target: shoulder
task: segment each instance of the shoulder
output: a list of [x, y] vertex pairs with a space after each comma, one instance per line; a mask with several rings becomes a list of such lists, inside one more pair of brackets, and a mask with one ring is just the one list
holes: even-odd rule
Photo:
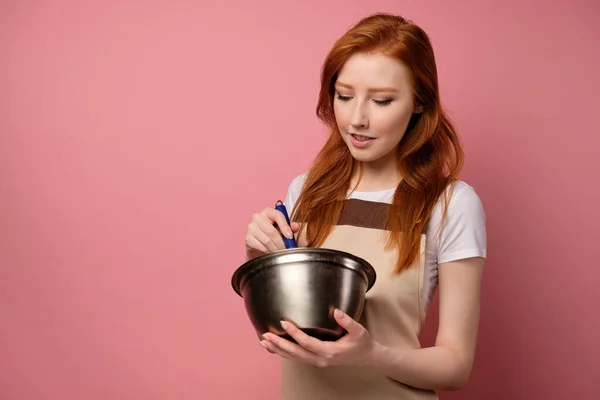
[[[449, 196], [442, 195], [433, 210], [427, 231], [427, 235], [431, 242], [430, 250], [436, 254], [439, 263], [452, 261], [457, 259], [475, 256], [486, 257], [487, 240], [486, 233], [486, 216], [482, 200], [472, 186], [461, 180], [457, 180], [446, 189]], [[444, 208], [446, 204], [446, 198], [448, 199], [446, 215], [443, 219]]]
[[[485, 217], [485, 215], [482, 202], [474, 187], [461, 180], [456, 180], [453, 184], [448, 187], [447, 191], [450, 194], [447, 214], [472, 214], [475, 216]], [[444, 207], [443, 198], [438, 201], [437, 207]]]
[[289, 185], [288, 190], [292, 190], [299, 193], [300, 192], [308, 174], [308, 172], [303, 172], [303, 173], [297, 176], [292, 179]]
[[300, 194], [308, 173], [309, 172], [305, 172], [299, 175], [298, 175], [292, 179], [288, 187], [284, 203], [284, 204], [290, 214]]

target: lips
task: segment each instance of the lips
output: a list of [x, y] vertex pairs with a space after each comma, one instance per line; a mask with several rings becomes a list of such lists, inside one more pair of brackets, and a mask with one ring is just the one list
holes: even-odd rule
[[363, 149], [368, 148], [375, 139], [375, 138], [363, 135], [354, 134], [350, 134], [352, 146], [355, 148], [359, 149]]
[[354, 134], [350, 134], [351, 136], [360, 141], [364, 141], [373, 139], [375, 138], [363, 135]]

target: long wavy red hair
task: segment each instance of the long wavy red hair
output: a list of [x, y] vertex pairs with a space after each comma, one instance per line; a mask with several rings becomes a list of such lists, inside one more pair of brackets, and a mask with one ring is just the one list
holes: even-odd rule
[[[330, 51], [323, 65], [321, 75], [321, 88], [316, 111], [320, 120], [326, 124], [331, 133], [307, 174], [306, 180], [292, 213], [292, 218], [302, 223], [308, 247], [318, 247], [323, 243], [340, 216], [351, 184], [351, 179], [359, 166], [343, 140], [336, 124], [333, 106], [335, 92], [334, 85], [340, 70], [351, 55], [360, 52], [376, 52], [399, 59], [410, 68], [415, 106], [421, 106], [423, 112], [414, 115], [397, 149], [398, 168], [402, 179], [397, 188], [386, 218], [389, 237], [388, 248], [395, 246], [400, 250], [395, 272], [399, 273], [410, 266], [419, 254], [421, 234], [425, 231], [435, 204], [456, 179], [462, 166], [464, 155], [456, 132], [440, 105], [437, 71], [433, 50], [428, 36], [419, 26], [399, 16], [378, 13], [363, 19], [340, 38]], [[443, 218], [446, 214], [448, 200], [445, 196]]]

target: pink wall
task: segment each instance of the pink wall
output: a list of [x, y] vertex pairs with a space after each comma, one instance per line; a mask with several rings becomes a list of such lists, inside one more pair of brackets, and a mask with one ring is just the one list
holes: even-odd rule
[[[320, 65], [332, 41], [360, 17], [379, 10], [403, 13], [430, 32], [436, 49], [445, 104], [462, 133], [469, 159], [462, 178], [475, 186], [485, 203], [489, 224], [489, 261], [485, 276], [479, 350], [471, 383], [461, 392], [441, 395], [448, 399], [591, 399], [600, 398], [598, 367], [600, 334], [597, 248], [599, 212], [598, 104], [600, 60], [599, 2], [591, 0], [570, 2], [498, 1], [356, 1], [252, 1], [217, 0], [197, 2], [135, 1], [3, 2], [0, 8], [0, 321], [0, 398], [7, 400], [44, 399], [272, 399], [278, 395], [279, 360], [259, 347], [238, 297], [229, 286], [230, 273], [243, 261], [243, 238], [251, 213], [282, 197], [290, 179], [304, 170], [325, 137], [314, 115]], [[432, 327], [423, 336], [431, 342]]]

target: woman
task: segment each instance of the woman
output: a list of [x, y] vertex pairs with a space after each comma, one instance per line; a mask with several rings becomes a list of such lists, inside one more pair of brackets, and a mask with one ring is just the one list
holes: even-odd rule
[[[436, 66], [430, 41], [422, 29], [401, 17], [378, 13], [361, 21], [336, 42], [324, 63], [317, 115], [329, 127], [331, 134], [309, 171], [291, 181], [285, 201], [293, 222], [288, 226], [281, 213], [270, 206], [254, 216], [249, 226], [246, 241], [248, 258], [285, 248], [280, 234], [297, 236], [299, 246], [325, 247], [350, 252], [369, 261], [376, 269], [378, 280], [368, 293], [362, 320], [356, 322], [336, 309], [335, 319], [349, 333], [336, 342], [323, 342], [308, 336], [289, 323], [281, 323], [298, 344], [268, 333], [260, 343], [268, 350], [283, 357], [282, 399], [436, 399], [435, 390], [457, 390], [467, 382], [473, 364], [478, 326], [481, 276], [486, 254], [485, 214], [480, 200], [473, 188], [457, 178], [464, 157], [456, 132], [440, 106]], [[434, 347], [420, 348], [418, 337], [433, 293], [439, 287], [440, 308], [438, 333]]]

